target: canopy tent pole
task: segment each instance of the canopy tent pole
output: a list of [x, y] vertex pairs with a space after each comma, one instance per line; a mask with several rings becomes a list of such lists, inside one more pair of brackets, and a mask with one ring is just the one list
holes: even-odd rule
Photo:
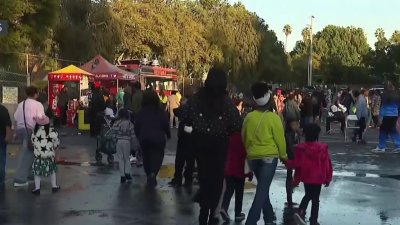
[[116, 95], [115, 97], [117, 98], [116, 105], [117, 105], [117, 109], [119, 109], [118, 95], [119, 91], [119, 78], [117, 78], [116, 81], [117, 85], [115, 86], [117, 86]]

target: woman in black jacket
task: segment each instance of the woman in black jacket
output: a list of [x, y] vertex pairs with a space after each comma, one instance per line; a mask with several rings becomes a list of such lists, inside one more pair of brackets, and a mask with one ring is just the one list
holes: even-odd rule
[[147, 178], [147, 187], [154, 187], [158, 184], [156, 178], [163, 162], [164, 155], [164, 151], [166, 144], [166, 140], [171, 138], [171, 135], [167, 116], [164, 110], [161, 109], [159, 99], [157, 94], [153, 89], [148, 89], [143, 94], [142, 107], [135, 121], [135, 133], [140, 143], [141, 148], [143, 152], [143, 165]]
[[240, 132], [241, 125], [240, 123], [241, 119], [238, 111], [233, 104], [226, 91], [227, 85], [227, 77], [225, 72], [221, 70], [213, 68], [209, 72], [204, 86], [197, 94], [192, 97], [182, 110], [187, 110], [181, 114], [186, 115], [187, 120], [192, 122], [192, 129], [187, 129], [192, 131], [194, 153], [198, 164], [198, 172], [200, 188], [196, 198], [200, 205], [200, 214], [199, 219], [200, 225], [213, 224], [218, 224], [218, 220], [215, 219], [214, 212], [217, 207], [222, 190], [223, 179], [224, 175], [224, 166], [226, 157], [228, 138], [231, 133], [236, 132]]

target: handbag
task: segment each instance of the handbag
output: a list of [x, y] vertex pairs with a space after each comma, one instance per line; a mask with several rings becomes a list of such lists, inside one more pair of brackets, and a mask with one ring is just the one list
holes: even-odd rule
[[23, 109], [24, 119], [25, 129], [27, 133], [27, 146], [28, 150], [33, 151], [34, 151], [34, 146], [32, 140], [32, 132], [33, 134], [32, 130], [27, 128], [26, 118], [25, 109], [25, 102], [27, 101], [24, 101], [23, 104]]

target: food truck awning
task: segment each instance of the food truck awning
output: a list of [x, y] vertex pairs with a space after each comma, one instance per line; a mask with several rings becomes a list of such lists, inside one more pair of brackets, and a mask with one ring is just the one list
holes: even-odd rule
[[97, 55], [91, 60], [82, 66], [81, 67], [82, 69], [94, 74], [96, 80], [101, 80], [138, 80], [138, 75], [125, 70], [121, 69], [114, 65], [109, 62], [100, 55]]
[[48, 75], [48, 80], [58, 80], [62, 81], [75, 80], [81, 80], [83, 75], [90, 77], [93, 77], [94, 75], [73, 65], [69, 65], [69, 66], [63, 68], [59, 70], [51, 72]]

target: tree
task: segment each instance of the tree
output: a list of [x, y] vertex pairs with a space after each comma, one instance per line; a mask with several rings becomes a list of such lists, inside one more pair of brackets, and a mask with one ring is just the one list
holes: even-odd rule
[[116, 51], [121, 41], [121, 27], [120, 22], [115, 16], [110, 5], [109, 1], [105, 0], [91, 1], [93, 0], [61, 0], [61, 10], [62, 14], [60, 23], [56, 31], [55, 39], [58, 45], [59, 51], [59, 56], [62, 58], [84, 62], [88, 60], [96, 54], [101, 54], [107, 59], [113, 61], [115, 58]]
[[285, 35], [285, 52], [287, 52], [287, 48], [288, 36], [292, 33], [292, 29], [290, 25], [288, 24], [283, 27], [283, 32]]
[[399, 30], [395, 30], [391, 37], [390, 41], [391, 43], [396, 45], [399, 44], [400, 44], [400, 32]]
[[0, 36], [0, 67], [17, 71], [24, 71], [25, 65], [24, 66], [25, 55], [20, 53], [28, 53], [38, 55], [31, 60], [30, 68], [38, 68], [47, 64], [49, 60], [49, 56], [53, 53], [53, 39], [54, 29], [57, 24], [59, 16], [59, 0], [37, 1], [13, 0], [2, 0], [0, 3], [0, 18], [9, 21], [9, 32], [7, 36]]
[[383, 28], [378, 28], [375, 33], [375, 37], [377, 38], [377, 42], [375, 44], [375, 49], [378, 50], [384, 50], [388, 47], [389, 43], [389, 42], [385, 36], [385, 30], [384, 32]]

